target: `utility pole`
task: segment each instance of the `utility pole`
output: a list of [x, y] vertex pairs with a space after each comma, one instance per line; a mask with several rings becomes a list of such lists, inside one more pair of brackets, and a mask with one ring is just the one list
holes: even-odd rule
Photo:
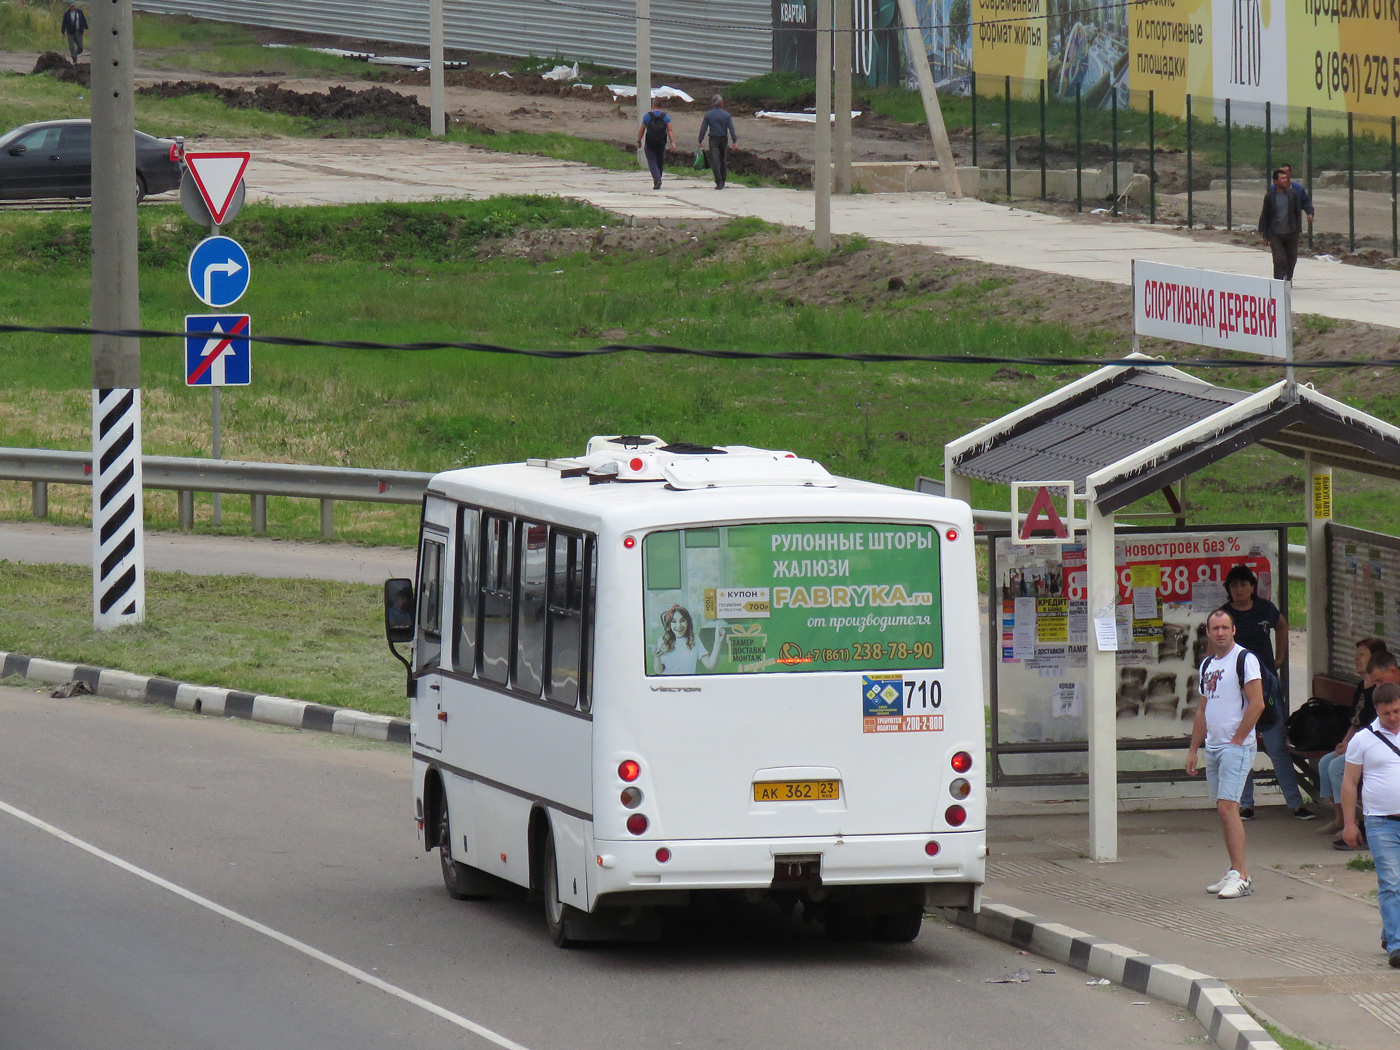
[[[636, 118], [637, 128], [641, 127], [643, 118], [651, 107], [651, 37], [650, 0], [636, 0], [636, 58], [637, 114]], [[644, 169], [648, 167], [643, 146], [638, 148], [637, 155], [639, 166]]]
[[907, 52], [916, 72], [931, 137], [935, 157], [942, 173], [946, 196], [950, 199], [962, 197], [956, 164], [936, 93], [921, 30], [912, 0], [898, 0], [900, 18], [905, 28]]
[[839, 195], [850, 195], [852, 188], [852, 71], [854, 44], [853, 21], [853, 0], [835, 0], [833, 48], [834, 52], [834, 94], [835, 98], [834, 151], [835, 157], [834, 192]]
[[815, 202], [815, 220], [814, 243], [819, 251], [830, 251], [831, 244], [832, 127], [832, 0], [817, 0], [816, 58], [815, 151], [814, 176]]
[[[92, 339], [93, 452], [92, 457], [93, 528], [93, 624], [98, 631], [143, 622], [145, 611], [141, 413], [140, 340], [96, 334]], [[133, 0], [114, 0], [92, 4], [91, 92], [92, 156], [104, 162], [92, 166], [92, 324], [95, 329], [137, 329], [140, 323], [138, 294], [134, 93]]]
[[430, 108], [431, 134], [435, 137], [443, 137], [446, 132], [445, 99], [444, 26], [443, 0], [429, 0], [430, 60]]

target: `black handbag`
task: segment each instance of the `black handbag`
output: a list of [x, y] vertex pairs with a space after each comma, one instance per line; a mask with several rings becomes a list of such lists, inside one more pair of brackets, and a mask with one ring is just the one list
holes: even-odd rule
[[1286, 727], [1288, 740], [1299, 751], [1329, 751], [1335, 749], [1345, 736], [1351, 721], [1351, 711], [1322, 698], [1312, 697], [1288, 718]]

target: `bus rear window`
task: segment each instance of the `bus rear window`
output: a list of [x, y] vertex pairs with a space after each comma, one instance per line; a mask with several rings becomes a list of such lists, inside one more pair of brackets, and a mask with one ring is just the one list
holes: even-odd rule
[[757, 673], [844, 670], [898, 670], [943, 667], [939, 530], [932, 526], [849, 523], [802, 523], [794, 524], [751, 524], [663, 531], [648, 535], [643, 544], [646, 669], [648, 675]]

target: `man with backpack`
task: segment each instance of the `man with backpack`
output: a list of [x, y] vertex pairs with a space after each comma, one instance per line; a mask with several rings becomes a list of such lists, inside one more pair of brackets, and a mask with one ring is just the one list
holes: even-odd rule
[[1206, 628], [1212, 656], [1202, 664], [1198, 688], [1203, 700], [1197, 709], [1186, 764], [1187, 775], [1194, 776], [1198, 770], [1200, 749], [1205, 746], [1204, 767], [1211, 795], [1215, 799], [1230, 865], [1226, 875], [1206, 888], [1221, 899], [1237, 899], [1253, 892], [1245, 857], [1245, 832], [1240, 816], [1240, 802], [1246, 779], [1256, 757], [1255, 726], [1265, 708], [1259, 659], [1236, 644], [1234, 621], [1228, 612], [1220, 608], [1207, 617]]
[[662, 175], [666, 150], [668, 146], [674, 150], [675, 142], [671, 119], [662, 109], [659, 101], [654, 101], [651, 110], [643, 116], [642, 123], [638, 135], [638, 146], [643, 147], [653, 180], [653, 188], [657, 190], [661, 188]]

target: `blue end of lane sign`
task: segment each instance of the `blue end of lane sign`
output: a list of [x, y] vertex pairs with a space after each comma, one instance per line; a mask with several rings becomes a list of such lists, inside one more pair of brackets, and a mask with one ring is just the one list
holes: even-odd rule
[[185, 332], [219, 333], [211, 336], [186, 336], [185, 371], [187, 386], [229, 386], [250, 384], [250, 315], [188, 315], [185, 319]]
[[192, 251], [188, 266], [189, 283], [196, 296], [205, 304], [217, 309], [227, 308], [241, 298], [248, 288], [250, 272], [249, 259], [242, 246], [231, 238], [224, 236], [212, 236], [201, 241]]

